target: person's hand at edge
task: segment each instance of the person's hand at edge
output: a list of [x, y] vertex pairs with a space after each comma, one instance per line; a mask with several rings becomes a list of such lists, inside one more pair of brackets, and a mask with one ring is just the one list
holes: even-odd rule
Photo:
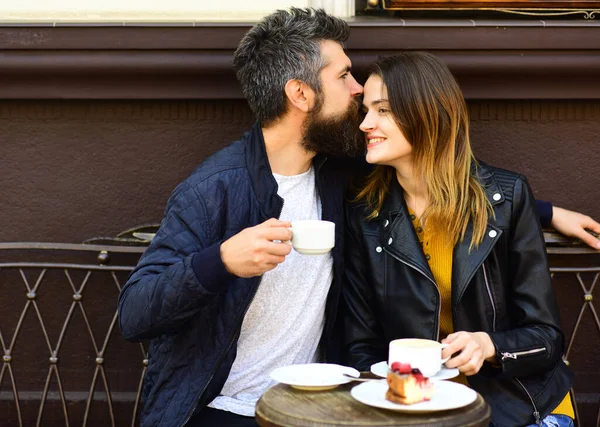
[[600, 232], [600, 223], [597, 222], [590, 217], [580, 213], [553, 206], [552, 220], [551, 224], [558, 232], [567, 236], [578, 238], [591, 247], [597, 250], [600, 250], [600, 240], [589, 233], [586, 230], [592, 231], [598, 235]]

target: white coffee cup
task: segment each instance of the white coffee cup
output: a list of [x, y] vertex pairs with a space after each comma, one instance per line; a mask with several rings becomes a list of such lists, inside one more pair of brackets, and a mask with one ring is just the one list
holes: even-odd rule
[[292, 232], [292, 246], [298, 252], [305, 255], [318, 255], [327, 253], [335, 246], [335, 223], [329, 221], [317, 220], [300, 220], [298, 221], [293, 221], [290, 229]]
[[449, 358], [442, 359], [442, 349], [448, 346], [448, 344], [442, 344], [436, 341], [425, 339], [410, 338], [408, 339], [398, 339], [394, 340], [389, 343], [389, 355], [388, 366], [391, 367], [394, 362], [406, 363], [410, 364], [413, 369], [418, 368], [425, 377], [432, 377], [440, 371], [443, 365]]

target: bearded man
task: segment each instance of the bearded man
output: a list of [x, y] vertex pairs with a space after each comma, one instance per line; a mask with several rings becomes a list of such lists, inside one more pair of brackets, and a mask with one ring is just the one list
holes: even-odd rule
[[[119, 325], [126, 339], [133, 341], [150, 340], [149, 362], [144, 383], [141, 426], [201, 426], [256, 425], [253, 418], [256, 401], [273, 384], [268, 375], [275, 368], [286, 365], [337, 360], [341, 347], [335, 329], [343, 268], [343, 205], [346, 171], [353, 167], [343, 157], [364, 153], [364, 143], [358, 127], [360, 86], [351, 74], [351, 62], [342, 49], [350, 31], [346, 22], [319, 10], [293, 9], [273, 13], [254, 26], [242, 39], [233, 57], [237, 76], [258, 123], [238, 141], [209, 157], [175, 189], [169, 200], [160, 229], [121, 292], [119, 300]], [[336, 245], [329, 254], [306, 257], [290, 250], [291, 220], [320, 219], [336, 222]]]

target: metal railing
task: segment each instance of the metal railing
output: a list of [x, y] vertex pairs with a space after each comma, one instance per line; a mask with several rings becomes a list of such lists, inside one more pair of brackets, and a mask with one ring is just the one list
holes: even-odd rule
[[[23, 305], [2, 306], [3, 313], [18, 313], [15, 326], [11, 334], [6, 333], [12, 326], [0, 323], [0, 346], [3, 354], [0, 372], [0, 414], [0, 425], [29, 425], [42, 426], [49, 401], [59, 401], [60, 410], [54, 404], [54, 412], [49, 418], [55, 420], [62, 417], [61, 424], [49, 421], [48, 425], [109, 425], [113, 427], [124, 425], [122, 419], [118, 423], [115, 411], [115, 396], [130, 407], [131, 415], [129, 425], [135, 426], [140, 399], [142, 380], [147, 364], [145, 348], [140, 342], [136, 390], [115, 391], [111, 385], [105, 364], [110, 357], [109, 344], [120, 333], [115, 329], [117, 318], [116, 304], [119, 291], [144, 248], [101, 245], [2, 243], [0, 247], [0, 298], [5, 301], [21, 294]], [[62, 359], [69, 359], [66, 347], [68, 331], [76, 323], [84, 328], [69, 338], [80, 346], [88, 348], [86, 359], [93, 359], [93, 366], [86, 366], [92, 373], [86, 388], [82, 378], [67, 382], [61, 373], [70, 366]], [[45, 359], [46, 372], [41, 390], [27, 390], [36, 382], [24, 377], [30, 374], [31, 366], [38, 364]], [[93, 281], [101, 286], [93, 292], [105, 299], [107, 295], [114, 297], [114, 304], [101, 308], [101, 315], [93, 298], [85, 299]], [[40, 295], [44, 295], [45, 308], [55, 311], [54, 302], [66, 296], [71, 301], [63, 306], [67, 312], [63, 320], [54, 313], [43, 313]], [[105, 403], [108, 414], [99, 422], [91, 419], [92, 405], [100, 402]], [[133, 255], [125, 265], [110, 265], [110, 259], [129, 254]], [[33, 323], [41, 328], [43, 338], [33, 343], [31, 338], [23, 335], [35, 333]], [[97, 317], [107, 317], [108, 324], [101, 322], [92, 322], [91, 314]], [[15, 365], [20, 356], [30, 362], [21, 365], [19, 370]], [[83, 410], [70, 410], [78, 401], [80, 406], [85, 401]], [[31, 417], [32, 401], [37, 403], [35, 417]], [[7, 403], [11, 399], [15, 408], [11, 411]], [[12, 254], [16, 261], [3, 261]], [[53, 338], [52, 329], [58, 330], [58, 336]], [[60, 253], [68, 253], [68, 258], [63, 260]], [[22, 406], [29, 402], [27, 410]], [[59, 287], [63, 295], [56, 292]]]
[[[597, 365], [600, 361], [599, 349], [600, 343], [600, 321], [594, 298], [594, 292], [600, 280], [600, 252], [593, 250], [582, 243], [548, 230], [544, 235], [546, 241], [554, 287], [559, 305], [565, 338], [565, 352], [562, 359], [575, 371], [575, 381], [573, 395], [576, 401], [575, 407], [576, 425], [583, 427], [600, 426], [600, 389], [597, 385], [600, 376], [597, 372]], [[583, 415], [582, 407], [587, 409]]]
[[[571, 365], [571, 357], [581, 349], [575, 346], [576, 339], [581, 332], [586, 329], [589, 334], [590, 328], [595, 328], [598, 334], [597, 342], [600, 342], [600, 320], [596, 309], [593, 303], [594, 302], [593, 293], [600, 276], [600, 267], [581, 267], [577, 268], [563, 267], [551, 267], [552, 278], [556, 281], [557, 275], [570, 275], [572, 280], [574, 277], [579, 285], [582, 295], [582, 299], [580, 308], [572, 331], [566, 338], [566, 350], [563, 359], [567, 365]], [[600, 403], [598, 403], [600, 394], [597, 389], [595, 395], [595, 401], [598, 406], [596, 417], [595, 426], [600, 426]], [[589, 422], [584, 425], [581, 421], [581, 415], [576, 404], [574, 406], [577, 423], [578, 426], [582, 426], [590, 425]], [[591, 319], [586, 322], [583, 318], [587, 311], [592, 315]], [[587, 283], [582, 275], [591, 273], [592, 278]], [[577, 403], [576, 383], [572, 395]], [[575, 368], [575, 366], [570, 367]]]
[[[15, 426], [136, 426], [143, 377], [147, 366], [147, 351], [143, 344], [133, 345], [124, 341], [116, 327], [118, 294], [145, 247], [85, 244], [25, 243], [0, 243], [0, 349], [3, 354], [0, 372], [0, 425]], [[586, 374], [576, 370], [590, 360], [595, 367], [600, 362], [598, 353], [584, 354], [590, 340], [600, 344], [600, 321], [593, 294], [600, 280], [600, 256], [597, 252], [578, 246], [553, 246], [551, 242], [548, 247], [553, 278], [564, 324], [568, 325], [565, 359], [576, 372], [575, 397], [586, 396], [591, 405], [598, 404], [598, 386], [586, 384]], [[572, 260], [573, 256], [581, 259], [583, 254], [592, 254], [595, 266], [589, 267], [589, 257], [580, 268]], [[593, 417], [588, 414], [587, 419], [595, 418], [596, 425], [600, 426], [600, 407], [595, 407]], [[588, 422], [579, 424], [586, 427], [592, 424]], [[578, 392], [581, 383], [584, 391]], [[563, 259], [568, 266], [561, 266]]]

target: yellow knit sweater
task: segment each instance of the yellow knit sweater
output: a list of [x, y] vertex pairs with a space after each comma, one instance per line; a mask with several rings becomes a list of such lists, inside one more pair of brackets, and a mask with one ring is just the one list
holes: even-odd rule
[[[409, 208], [409, 215], [431, 271], [438, 287], [441, 297], [440, 338], [442, 339], [454, 332], [452, 315], [451, 298], [451, 286], [453, 255], [453, 244], [446, 239], [444, 232], [437, 232], [435, 225], [428, 225], [427, 230], [421, 226], [419, 220], [414, 213]], [[552, 413], [557, 414], [562, 414], [574, 418], [574, 411], [569, 392], [563, 400], [555, 409]], [[462, 373], [453, 380], [468, 386], [468, 382]]]

